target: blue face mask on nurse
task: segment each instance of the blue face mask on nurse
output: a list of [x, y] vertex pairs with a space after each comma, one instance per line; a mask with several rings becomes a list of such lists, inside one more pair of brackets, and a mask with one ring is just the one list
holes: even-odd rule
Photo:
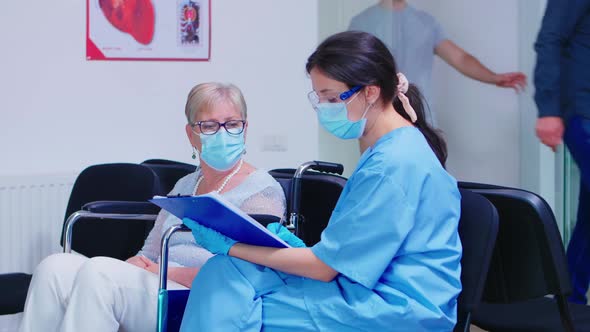
[[314, 90], [308, 94], [308, 98], [317, 113], [318, 120], [323, 128], [335, 136], [342, 139], [359, 139], [363, 134], [366, 126], [367, 120], [365, 116], [372, 106], [371, 102], [366, 104], [364, 111], [359, 120], [350, 120], [351, 115], [348, 106], [356, 100], [359, 100], [358, 96], [361, 94], [362, 86], [355, 86], [345, 92], [340, 92], [330, 89], [325, 89], [318, 92]]

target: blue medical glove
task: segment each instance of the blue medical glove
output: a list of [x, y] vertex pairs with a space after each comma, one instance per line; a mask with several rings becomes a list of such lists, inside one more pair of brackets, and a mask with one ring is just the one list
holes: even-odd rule
[[306, 246], [304, 242], [299, 238], [288, 230], [288, 229], [277, 222], [273, 223], [267, 224], [267, 229], [271, 231], [288, 244], [292, 247], [297, 248], [305, 248]]
[[195, 240], [200, 246], [214, 254], [220, 254], [227, 255], [230, 249], [233, 245], [238, 242], [216, 231], [204, 226], [193, 220], [188, 218], [183, 218], [183, 223], [192, 230], [192, 233]]

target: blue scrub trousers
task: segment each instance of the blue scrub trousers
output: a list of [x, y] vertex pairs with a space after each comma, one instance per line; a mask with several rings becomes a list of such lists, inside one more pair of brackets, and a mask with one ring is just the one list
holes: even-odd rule
[[568, 246], [567, 253], [568, 263], [570, 271], [570, 277], [572, 281], [573, 292], [569, 300], [574, 303], [587, 304], [586, 294], [588, 290], [590, 282], [590, 119], [579, 116], [574, 116], [568, 122], [564, 138], [565, 142], [580, 170], [581, 176], [580, 192], [579, 196], [577, 220], [573, 233]]
[[217, 255], [209, 260], [199, 272], [193, 283], [181, 327], [180, 332], [200, 331], [318, 331], [308, 312], [303, 298], [302, 289], [303, 281], [301, 277], [286, 274], [258, 265], [235, 258], [222, 255]]

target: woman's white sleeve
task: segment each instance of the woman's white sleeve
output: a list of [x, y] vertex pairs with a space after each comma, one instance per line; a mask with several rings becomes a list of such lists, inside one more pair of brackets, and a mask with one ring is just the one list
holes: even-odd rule
[[284, 193], [281, 187], [277, 183], [277, 186], [269, 186], [246, 199], [242, 204], [240, 208], [245, 212], [249, 214], [263, 214], [276, 216], [283, 219], [285, 216], [286, 205]]

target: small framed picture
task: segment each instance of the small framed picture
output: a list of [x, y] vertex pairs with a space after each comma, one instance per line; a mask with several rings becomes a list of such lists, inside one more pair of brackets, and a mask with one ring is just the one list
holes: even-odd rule
[[141, 60], [164, 61], [206, 61], [210, 59], [211, 31], [211, 0], [87, 0], [87, 29], [86, 52], [87, 60]]

